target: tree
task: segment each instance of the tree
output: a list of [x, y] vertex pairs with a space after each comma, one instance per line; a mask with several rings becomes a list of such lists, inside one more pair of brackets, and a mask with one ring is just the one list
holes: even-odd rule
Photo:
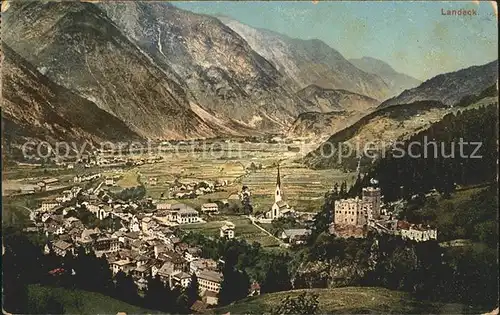
[[294, 298], [288, 296], [276, 307], [271, 309], [271, 314], [274, 315], [299, 314], [317, 314], [319, 311], [319, 307], [318, 294], [309, 294], [303, 291], [298, 297]]
[[115, 287], [115, 297], [119, 299], [128, 303], [137, 305], [139, 301], [139, 296], [137, 291], [137, 287], [130, 275], [127, 275], [121, 271], [116, 274], [115, 279], [116, 282]]
[[199, 295], [199, 286], [198, 279], [195, 273], [191, 274], [191, 279], [190, 283], [186, 289], [187, 299], [188, 306], [192, 306], [195, 301], [199, 300], [200, 296]]
[[288, 269], [286, 264], [272, 262], [266, 274], [264, 281], [261, 286], [261, 293], [267, 293], [290, 290], [292, 287], [291, 282], [291, 278], [288, 272]]
[[147, 277], [147, 291], [145, 292], [144, 301], [145, 306], [150, 309], [157, 310], [167, 313], [172, 311], [172, 294], [169, 286], [164, 284], [158, 276], [154, 277]]
[[223, 270], [223, 280], [221, 284], [221, 288], [218, 296], [219, 298], [219, 305], [227, 305], [233, 302], [246, 297], [248, 293], [250, 285], [250, 281], [248, 276], [246, 272], [238, 270], [230, 266], [225, 266]]

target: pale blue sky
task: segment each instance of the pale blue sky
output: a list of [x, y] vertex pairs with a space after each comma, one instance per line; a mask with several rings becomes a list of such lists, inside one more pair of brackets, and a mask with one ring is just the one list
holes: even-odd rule
[[[251, 26], [269, 29], [294, 37], [304, 39], [319, 38], [348, 58], [356, 58], [368, 56], [386, 61], [396, 70], [413, 76], [422, 80], [428, 79], [440, 73], [453, 71], [473, 65], [483, 64], [498, 58], [497, 21], [490, 2], [486, 1], [476, 4], [472, 2], [378, 2], [330, 2], [324, 1], [314, 4], [310, 1], [298, 2], [256, 2], [194, 1], [192, 2], [174, 2], [175, 6], [195, 12], [214, 15], [223, 14]], [[443, 16], [441, 10], [456, 9], [477, 9], [478, 16]]]

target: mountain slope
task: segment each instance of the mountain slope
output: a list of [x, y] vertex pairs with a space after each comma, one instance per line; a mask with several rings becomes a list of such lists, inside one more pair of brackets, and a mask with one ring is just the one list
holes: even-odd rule
[[458, 104], [464, 97], [480, 94], [485, 88], [497, 83], [498, 79], [498, 59], [484, 65], [470, 67], [454, 72], [447, 73], [439, 75], [428, 80], [417, 87], [405, 91], [398, 96], [390, 99], [383, 102], [379, 107], [385, 107], [400, 104], [406, 104], [418, 101], [429, 100], [440, 101], [446, 105], [451, 106]]
[[56, 141], [71, 141], [81, 142], [86, 141], [92, 144], [102, 141], [140, 140], [139, 135], [129, 129], [122, 121], [96, 106], [95, 104], [56, 84], [40, 73], [30, 64], [18, 55], [4, 43], [2, 48], [4, 56], [2, 67], [2, 94], [3, 98], [2, 109], [2, 122], [5, 131], [3, 135], [6, 145], [13, 147], [20, 146], [26, 141], [47, 141], [52, 144]]
[[162, 68], [172, 68], [185, 83], [185, 87], [189, 90], [189, 96], [209, 113], [222, 122], [238, 123], [254, 129], [277, 131], [287, 125], [300, 113], [308, 110], [304, 103], [295, 96], [275, 67], [251, 48], [243, 38], [215, 18], [179, 9], [168, 3], [152, 2], [134, 2], [106, 3], [102, 2], [98, 4], [127, 36], [139, 45]]
[[451, 108], [437, 101], [421, 101], [408, 104], [390, 106], [379, 109], [365, 116], [350, 126], [335, 133], [326, 141], [315, 150], [309, 153], [303, 160], [304, 164], [313, 168], [342, 168], [354, 171], [360, 162], [362, 165], [371, 164], [374, 158], [380, 155], [397, 141], [407, 139], [416, 133], [427, 128], [434, 123], [440, 121], [446, 114], [469, 108], [487, 105], [498, 102], [498, 91], [487, 88], [488, 93], [481, 93], [484, 97], [480, 100], [465, 104], [461, 107]]
[[141, 136], [151, 138], [178, 138], [211, 136], [216, 133], [191, 110], [189, 102], [183, 89], [178, 82], [174, 72], [159, 68], [133, 43], [128, 40], [95, 4], [75, 2], [13, 2], [7, 11], [2, 13], [2, 22], [3, 40], [13, 49], [35, 66], [41, 72], [55, 82], [83, 96], [104, 110], [120, 119]]
[[390, 96], [398, 95], [405, 90], [415, 87], [422, 83], [421, 81], [408, 75], [395, 71], [390, 65], [378, 59], [370, 57], [364, 57], [357, 59], [349, 59], [349, 61], [358, 68], [366, 72], [378, 75], [381, 78], [386, 82], [390, 90]]
[[220, 20], [244, 38], [255, 51], [271, 62], [282, 73], [286, 76], [289, 82], [294, 84], [297, 90], [313, 84], [330, 89], [343, 89], [365, 95], [381, 100], [387, 98], [389, 92], [387, 84], [376, 75], [365, 72], [357, 68], [344, 58], [340, 53], [323, 42], [317, 39], [307, 40], [294, 39], [278, 33], [267, 30], [253, 28], [227, 17], [219, 17]]
[[338, 110], [347, 110], [352, 111], [367, 112], [371, 109], [375, 108], [379, 103], [377, 100], [363, 95], [340, 89], [325, 89], [315, 85], [310, 85], [296, 93], [297, 96], [306, 102], [312, 107], [317, 109], [320, 112], [328, 112]]
[[295, 94], [306, 102], [317, 111], [313, 112], [301, 113], [289, 129], [288, 134], [289, 137], [316, 137], [324, 135], [330, 135], [342, 129], [355, 122], [367, 113], [375, 109], [379, 102], [376, 100], [366, 96], [344, 90], [324, 89], [315, 85], [310, 85]]

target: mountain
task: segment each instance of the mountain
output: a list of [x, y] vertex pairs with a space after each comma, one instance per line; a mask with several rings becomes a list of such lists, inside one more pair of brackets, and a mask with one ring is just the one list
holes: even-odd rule
[[320, 112], [328, 112], [338, 110], [345, 110], [352, 111], [367, 112], [371, 109], [375, 108], [379, 103], [378, 101], [372, 98], [345, 90], [337, 89], [327, 89], [314, 85], [310, 85], [295, 93], [299, 98], [308, 103], [311, 107], [316, 108]]
[[357, 121], [360, 117], [355, 116], [352, 112], [340, 111], [328, 112], [330, 113], [309, 112], [300, 114], [290, 127], [287, 133], [287, 136], [293, 138], [299, 137], [316, 138], [326, 135], [330, 135], [340, 130]]
[[464, 97], [468, 97], [479, 94], [486, 88], [497, 83], [498, 79], [498, 59], [484, 65], [469, 67], [458, 71], [438, 75], [426, 81], [417, 87], [405, 91], [398, 96], [390, 99], [383, 102], [379, 107], [385, 107], [400, 104], [406, 104], [418, 101], [431, 100], [440, 101], [446, 105], [451, 106], [458, 104]]
[[300, 114], [289, 129], [288, 134], [289, 137], [317, 137], [323, 135], [330, 135], [342, 129], [355, 122], [365, 114], [375, 109], [379, 102], [372, 98], [362, 95], [344, 90], [324, 89], [315, 85], [311, 85], [295, 93], [300, 98], [311, 105], [311, 107], [316, 108], [316, 112], [309, 112]]
[[390, 65], [381, 60], [370, 57], [363, 57], [358, 59], [349, 59], [349, 61], [358, 68], [366, 72], [378, 75], [381, 78], [386, 82], [389, 88], [390, 92], [390, 96], [398, 95], [405, 90], [415, 87], [421, 84], [421, 81], [408, 75], [395, 71]]
[[184, 83], [188, 96], [197, 106], [192, 108], [196, 113], [210, 115], [224, 127], [234, 129], [230, 124], [238, 124], [253, 129], [254, 133], [264, 130], [271, 131], [281, 131], [302, 112], [309, 110], [303, 102], [296, 97], [283, 76], [270, 62], [253, 50], [243, 38], [216, 18], [179, 9], [169, 3], [153, 2], [100, 2], [99, 5], [127, 37], [133, 41], [162, 68], [173, 69]]
[[101, 109], [94, 103], [83, 98], [63, 87], [54, 83], [36, 70], [33, 66], [4, 44], [2, 48], [4, 56], [2, 67], [2, 119], [4, 144], [13, 148], [18, 148], [28, 141], [46, 141], [52, 144], [57, 141], [86, 142], [93, 144], [102, 141], [141, 140], [140, 136], [128, 128], [122, 121]]
[[461, 104], [461, 107], [451, 108], [438, 101], [419, 101], [409, 104], [395, 105], [381, 108], [363, 117], [348, 127], [333, 134], [315, 150], [311, 152], [303, 159], [303, 163], [312, 168], [341, 168], [349, 170], [355, 170], [360, 162], [362, 166], [371, 164], [373, 161], [372, 157], [379, 156], [397, 141], [405, 140], [418, 132], [430, 127], [434, 123], [441, 121], [446, 114], [472, 108], [498, 103], [498, 91], [489, 86], [481, 92], [482, 99], [473, 98], [470, 102]]
[[217, 133], [192, 110], [188, 98], [175, 73], [165, 67], [160, 68], [119, 30], [115, 24], [99, 9], [94, 4], [77, 2], [12, 2], [6, 12], [2, 12], [2, 39], [22, 57], [35, 66], [37, 70], [56, 83], [94, 103], [101, 109], [121, 120], [131, 129], [142, 137], [149, 138], [184, 138], [212, 136]]
[[298, 90], [312, 84], [328, 89], [342, 89], [365, 95], [380, 100], [386, 99], [389, 94], [388, 86], [381, 78], [374, 74], [363, 71], [354, 66], [337, 51], [319, 39], [304, 40], [292, 38], [269, 30], [254, 28], [224, 16], [218, 16], [220, 20], [244, 38], [254, 50], [268, 60], [282, 73], [286, 76], [288, 82], [294, 85]]

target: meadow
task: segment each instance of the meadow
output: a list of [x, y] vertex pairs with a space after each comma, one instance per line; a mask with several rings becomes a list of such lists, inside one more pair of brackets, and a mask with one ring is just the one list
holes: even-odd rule
[[250, 220], [241, 216], [227, 216], [221, 215], [216, 217], [214, 221], [209, 221], [205, 223], [183, 225], [181, 229], [188, 231], [196, 232], [211, 237], [219, 237], [219, 229], [224, 225], [226, 221], [232, 222], [235, 226], [235, 237], [239, 239], [243, 239], [249, 243], [258, 242], [264, 247], [275, 247], [279, 246], [279, 242], [275, 239], [251, 224]]

